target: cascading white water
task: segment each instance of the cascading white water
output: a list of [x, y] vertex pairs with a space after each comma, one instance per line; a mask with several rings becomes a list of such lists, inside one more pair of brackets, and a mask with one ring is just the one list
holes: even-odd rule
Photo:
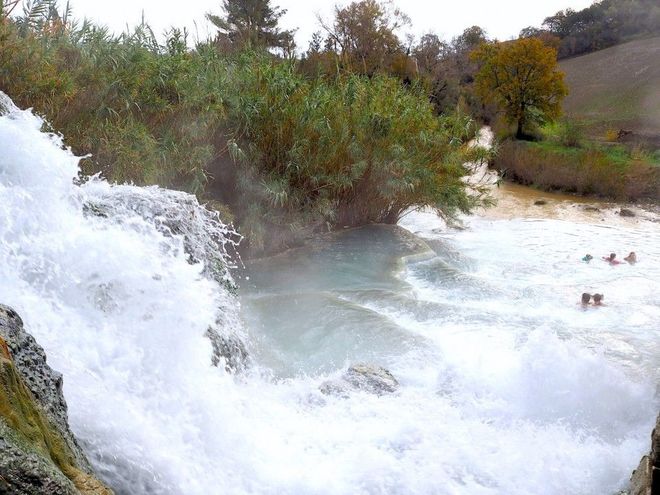
[[[77, 159], [61, 147], [61, 139], [40, 132], [41, 120], [2, 99], [0, 125], [0, 302], [13, 306], [48, 353], [50, 365], [62, 372], [71, 423], [102, 477], [120, 494], [488, 494], [612, 494], [622, 486], [644, 451], [657, 404], [653, 387], [660, 377], [659, 301], [654, 284], [660, 277], [660, 235], [656, 227], [643, 231], [550, 221], [490, 221], [476, 218], [468, 231], [437, 231], [437, 217], [421, 213], [406, 217], [403, 226], [427, 239], [435, 253], [402, 269], [402, 236], [391, 229], [372, 228], [348, 232], [317, 246], [249, 267], [249, 276], [241, 279], [242, 309], [222, 285], [224, 273], [210, 247], [229, 232], [200, 208], [190, 196], [161, 189], [110, 185], [98, 178], [77, 186]], [[402, 384], [398, 393], [379, 397], [355, 390], [346, 398], [321, 395], [318, 386], [353, 362], [366, 360], [387, 366]], [[203, 333], [221, 317], [224, 332], [248, 338], [254, 362], [251, 369], [234, 377], [210, 365], [211, 345]], [[589, 266], [578, 261], [587, 250], [595, 255], [615, 249], [637, 250], [639, 265], [611, 267], [595, 259]], [[609, 306], [584, 312], [576, 305], [580, 292], [604, 290]]]

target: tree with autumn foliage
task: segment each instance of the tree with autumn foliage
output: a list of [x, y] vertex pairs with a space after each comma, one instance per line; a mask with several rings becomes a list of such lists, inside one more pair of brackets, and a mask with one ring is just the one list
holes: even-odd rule
[[397, 33], [402, 27], [410, 24], [410, 19], [402, 11], [392, 8], [390, 4], [376, 0], [360, 0], [343, 7], [335, 6], [335, 20], [331, 25], [319, 18], [322, 27], [327, 35], [326, 46], [338, 55], [341, 67], [349, 72], [369, 76], [384, 72], [397, 73], [406, 72], [401, 66], [405, 64], [406, 54]]
[[556, 49], [546, 45], [536, 37], [507, 42], [484, 43], [471, 54], [471, 58], [480, 65], [475, 80], [477, 93], [486, 102], [495, 102], [504, 113], [509, 122], [516, 125], [516, 137], [520, 139], [525, 137], [525, 129], [531, 124], [555, 120], [561, 114], [561, 101], [567, 94], [567, 87], [564, 81], [564, 74], [558, 69]]

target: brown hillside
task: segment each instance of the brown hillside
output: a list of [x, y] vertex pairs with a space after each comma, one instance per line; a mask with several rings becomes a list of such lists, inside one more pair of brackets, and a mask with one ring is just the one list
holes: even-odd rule
[[569, 94], [564, 103], [564, 110], [569, 116], [579, 118], [588, 124], [589, 132], [596, 137], [603, 137], [607, 131], [630, 130], [655, 142], [660, 141], [660, 36], [626, 43], [586, 55], [562, 61], [560, 65], [566, 73], [566, 79], [569, 89]]

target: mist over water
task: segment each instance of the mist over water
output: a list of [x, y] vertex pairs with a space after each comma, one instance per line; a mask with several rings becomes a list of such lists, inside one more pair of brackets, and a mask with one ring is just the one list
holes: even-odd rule
[[[51, 366], [62, 372], [71, 425], [102, 477], [120, 494], [530, 494], [610, 494], [622, 487], [644, 451], [659, 403], [654, 391], [660, 377], [660, 297], [660, 232], [655, 223], [629, 228], [546, 220], [468, 220], [468, 230], [445, 230], [434, 215], [414, 212], [403, 219], [401, 228], [379, 226], [343, 232], [295, 252], [249, 264], [246, 270], [235, 272], [240, 288], [237, 302], [209, 271], [208, 242], [231, 232], [201, 211], [192, 197], [157, 188], [111, 186], [98, 178], [78, 185], [77, 159], [61, 147], [61, 139], [40, 132], [42, 121], [2, 100], [8, 109], [0, 120], [0, 300], [14, 307], [47, 353]], [[402, 384], [396, 394], [379, 397], [355, 390], [346, 398], [322, 395], [317, 387], [358, 361], [385, 365]], [[233, 376], [211, 365], [211, 346], [203, 332], [221, 316], [224, 332], [245, 338], [254, 363], [247, 372]], [[612, 267], [598, 259], [602, 254], [633, 251], [638, 252], [639, 264]], [[583, 310], [576, 304], [582, 292], [604, 292], [606, 308]], [[588, 251], [596, 258], [589, 265], [578, 261]], [[168, 227], [174, 220], [187, 226], [182, 232]], [[190, 264], [191, 241], [199, 262]]]

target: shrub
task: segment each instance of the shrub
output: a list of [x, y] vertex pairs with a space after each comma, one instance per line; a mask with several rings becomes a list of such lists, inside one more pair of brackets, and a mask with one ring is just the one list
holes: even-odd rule
[[297, 71], [294, 62], [276, 63], [261, 55], [247, 55], [237, 62], [232, 74], [234, 92], [228, 99], [228, 111], [239, 164], [239, 182], [250, 189], [241, 197], [252, 205], [237, 204], [237, 216], [244, 212], [243, 224], [252, 232], [252, 241], [258, 243], [264, 217], [277, 232], [291, 225], [307, 225], [312, 230], [360, 225], [366, 223], [394, 223], [404, 211], [414, 206], [431, 205], [448, 217], [469, 210], [480, 201], [480, 196], [467, 194], [466, 186], [461, 179], [467, 172], [463, 165], [475, 151], [466, 145], [477, 129], [468, 118], [460, 116], [436, 118], [430, 103], [420, 90], [404, 88], [397, 79], [384, 76], [368, 77], [349, 75], [332, 80], [323, 79], [307, 80]]
[[23, 31], [13, 22], [0, 23], [0, 89], [6, 92], [22, 107], [32, 107], [52, 124], [53, 128], [64, 135], [67, 143], [79, 155], [93, 155], [83, 166], [87, 173], [101, 171], [110, 180], [143, 184], [160, 184], [199, 193], [203, 190], [206, 180], [204, 168], [213, 155], [211, 140], [223, 114], [222, 102], [217, 97], [224, 73], [218, 54], [210, 50], [194, 53], [186, 52], [181, 32], [172, 30], [163, 46], [158, 45], [145, 25], [133, 32], [114, 39], [106, 32], [87, 23], [79, 27], [73, 25], [57, 30]]
[[613, 129], [607, 129], [605, 133], [605, 141], [609, 142], [610, 143], [614, 143], [618, 141], [618, 138], [619, 134], [617, 130]]
[[584, 133], [582, 125], [572, 119], [564, 118], [559, 122], [559, 142], [564, 146], [572, 148], [579, 148], [582, 146], [584, 138]]
[[569, 148], [581, 148], [584, 144], [584, 128], [583, 124], [573, 119], [565, 117], [556, 122], [547, 124], [539, 129], [538, 140], [551, 142]]

